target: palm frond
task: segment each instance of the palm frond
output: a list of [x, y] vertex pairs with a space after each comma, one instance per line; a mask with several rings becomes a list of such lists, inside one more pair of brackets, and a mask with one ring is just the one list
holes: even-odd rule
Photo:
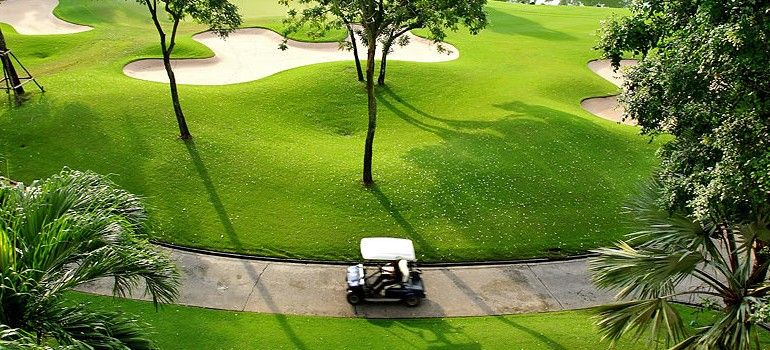
[[148, 326], [135, 319], [118, 312], [107, 312], [100, 310], [86, 308], [86, 305], [66, 305], [60, 303], [50, 306], [46, 315], [46, 319], [57, 323], [44, 326], [55, 340], [61, 344], [73, 346], [78, 348], [142, 350], [147, 349], [155, 349], [153, 342], [146, 337], [145, 330]]
[[751, 350], [753, 342], [753, 333], [756, 329], [750, 320], [751, 316], [751, 305], [745, 302], [741, 302], [728, 308], [713, 325], [704, 329], [696, 343], [696, 347], [707, 349], [720, 349]]
[[0, 349], [15, 350], [33, 350], [44, 349], [43, 347], [38, 345], [34, 335], [21, 329], [11, 328], [3, 324], [0, 324]]
[[686, 330], [680, 316], [677, 311], [666, 298], [655, 298], [600, 306], [596, 309], [599, 320], [597, 325], [604, 339], [616, 342], [625, 334], [632, 334], [633, 338], [637, 340], [647, 333], [648, 337], [648, 346], [663, 339], [668, 344], [685, 338]]
[[[637, 339], [646, 334], [650, 335], [650, 343], [663, 339], [675, 350], [694, 349], [725, 349], [748, 350], [758, 345], [755, 323], [760, 322], [754, 313], [763, 303], [770, 290], [765, 275], [770, 262], [763, 257], [757, 248], [758, 237], [766, 234], [762, 217], [755, 222], [734, 224], [716, 214], [708, 218], [709, 222], [697, 221], [685, 212], [667, 212], [660, 209], [658, 197], [662, 194], [652, 184], [626, 209], [638, 219], [642, 229], [628, 235], [626, 241], [619, 242], [615, 247], [598, 249], [599, 256], [590, 260], [589, 266], [593, 274], [593, 281], [599, 288], [619, 290], [618, 298], [638, 298], [642, 300], [623, 302], [598, 308], [599, 327], [605, 338], [615, 341], [625, 334], [631, 334]], [[681, 295], [705, 295], [716, 298], [721, 307], [717, 312], [718, 317], [709, 325], [697, 329], [695, 334], [686, 336], [678, 315], [669, 303]], [[702, 282], [701, 286], [681, 284], [689, 276]]]
[[91, 348], [122, 348], [133, 343], [132, 348], [145, 348], [139, 332], [118, 316], [110, 314], [90, 314], [84, 309], [68, 309], [61, 306], [64, 293], [83, 283], [106, 277], [115, 279], [115, 295], [128, 295], [141, 284], [156, 303], [172, 302], [178, 294], [179, 276], [176, 266], [168, 255], [156, 251], [147, 240], [146, 212], [138, 197], [118, 188], [108, 178], [89, 172], [80, 172], [67, 169], [47, 179], [36, 181], [29, 186], [0, 180], [0, 279], [0, 320], [13, 327], [51, 336], [59, 340], [74, 339], [68, 345]]
[[619, 290], [618, 298], [624, 298], [634, 296], [645, 299], [659, 297], [672, 294], [676, 285], [693, 272], [704, 260], [703, 256], [697, 252], [682, 250], [671, 252], [663, 250], [654, 250], [649, 247], [642, 250], [634, 248], [624, 242], [619, 242], [615, 248], [602, 248], [595, 251], [600, 255], [588, 261], [594, 284], [603, 289], [610, 289]]

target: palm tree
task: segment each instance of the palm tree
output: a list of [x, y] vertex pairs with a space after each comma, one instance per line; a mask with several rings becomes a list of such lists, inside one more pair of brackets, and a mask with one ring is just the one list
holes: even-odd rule
[[[662, 340], [672, 349], [760, 349], [756, 325], [763, 321], [762, 310], [767, 310], [767, 295], [770, 288], [766, 276], [768, 266], [766, 252], [756, 254], [753, 248], [768, 231], [767, 218], [760, 218], [754, 223], [732, 223], [716, 214], [712, 214], [713, 221], [695, 223], [687, 213], [669, 213], [659, 209], [657, 200], [660, 196], [659, 185], [653, 185], [628, 209], [643, 226], [643, 230], [627, 235], [627, 241], [617, 243], [615, 247], [598, 249], [599, 256], [590, 262], [594, 282], [599, 288], [617, 290], [618, 303], [598, 308], [598, 326], [605, 339], [616, 341], [624, 334], [631, 333], [637, 338], [648, 333], [650, 344]], [[672, 301], [694, 298], [717, 305], [717, 317], [708, 325], [696, 329], [693, 335], [688, 333], [676, 308], [672, 307]]]
[[29, 342], [30, 337], [38, 346], [54, 344], [70, 348], [121, 349], [153, 349], [153, 344], [143, 337], [144, 331], [136, 321], [118, 313], [92, 310], [85, 305], [76, 305], [65, 300], [65, 293], [82, 284], [102, 278], [111, 278], [114, 282], [114, 295], [124, 296], [140, 285], [156, 304], [170, 302], [177, 296], [178, 272], [170, 258], [154, 250], [146, 238], [146, 212], [138, 197], [118, 188], [108, 178], [89, 172], [82, 172], [67, 169], [47, 179], [36, 181], [27, 186], [0, 177], [0, 297], [0, 345]]

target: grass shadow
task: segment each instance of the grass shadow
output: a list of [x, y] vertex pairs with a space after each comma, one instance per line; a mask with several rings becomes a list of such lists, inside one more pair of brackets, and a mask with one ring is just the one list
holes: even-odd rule
[[[477, 350], [482, 348], [481, 344], [476, 342], [463, 332], [461, 328], [452, 326], [449, 322], [440, 318], [432, 318], [428, 319], [403, 320], [395, 319], [368, 319], [369, 323], [384, 329], [404, 344], [408, 344], [412, 348], [422, 348], [434, 350], [452, 349], [467, 350]], [[422, 339], [424, 343], [420, 344], [416, 344], [403, 336], [404, 332]]]
[[543, 40], [554, 41], [562, 41], [577, 40], [574, 36], [563, 32], [547, 28], [540, 23], [491, 7], [486, 8], [490, 23], [487, 29], [493, 32], [506, 35], [521, 35]]
[[[495, 315], [499, 313], [482, 299], [478, 296], [476, 292], [460, 278], [455, 275], [454, 272], [448, 269], [442, 269], [442, 271], [452, 282], [456, 287], [466, 295], [468, 299], [472, 300], [479, 308], [489, 315]], [[568, 350], [564, 346], [552, 339], [539, 332], [521, 325], [513, 321], [508, 317], [500, 315], [501, 316], [494, 316], [494, 319], [531, 336], [536, 339], [544, 345], [553, 350]]]
[[[223, 204], [196, 146], [194, 140], [185, 141], [185, 146], [190, 156], [190, 158], [207, 192], [209, 199], [216, 212], [223, 229], [233, 245], [239, 251], [243, 251], [243, 245], [239, 238], [225, 207]], [[307, 349], [307, 347], [296, 332], [290, 325], [286, 316], [280, 313], [281, 311], [273, 299], [271, 294], [263, 284], [259, 283], [262, 275], [269, 266], [268, 264], [262, 271], [257, 271], [252, 264], [244, 260], [243, 265], [249, 275], [254, 283], [252, 290], [258, 291], [261, 298], [271, 311], [277, 322], [284, 332], [298, 349]], [[245, 309], [245, 303], [242, 309]]]
[[238, 251], [243, 251], [243, 245], [238, 237], [237, 233], [216, 189], [205, 165], [193, 140], [189, 140], [184, 143], [193, 164], [207, 192], [209, 200], [216, 212], [223, 229], [234, 246]]
[[[379, 89], [378, 101], [384, 108], [383, 117], [391, 115], [418, 129], [439, 136], [439, 142], [411, 148], [402, 158], [412, 166], [414, 174], [433, 180], [430, 188], [425, 190], [429, 197], [423, 199], [437, 205], [427, 208], [405, 197], [383, 197], [390, 190], [385, 183], [379, 189], [378, 200], [408, 233], [422, 238], [427, 249], [432, 241], [424, 238], [431, 230], [416, 234], [413, 225], [408, 225], [412, 215], [448, 222], [458, 234], [458, 241], [486, 244], [490, 242], [510, 243], [495, 254], [500, 258], [521, 254], [516, 245], [517, 241], [533, 239], [524, 232], [542, 232], [542, 239], [535, 243], [537, 251], [527, 252], [533, 255], [559, 251], [565, 254], [581, 252], [580, 235], [568, 233], [590, 229], [594, 232], [599, 229], [594, 218], [608, 218], [607, 212], [617, 212], [632, 186], [617, 184], [631, 180], [623, 177], [625, 167], [632, 169], [643, 161], [642, 151], [634, 140], [618, 136], [612, 129], [607, 129], [603, 125], [560, 110], [515, 100], [490, 106], [502, 112], [497, 119], [471, 120], [439, 116], [424, 109], [417, 103], [406, 100], [387, 87]], [[593, 200], [609, 203], [603, 207], [587, 207], [580, 204]], [[418, 211], [396, 211], [392, 209], [402, 206], [425, 209]], [[505, 232], [480, 238], [478, 232]], [[618, 154], [627, 154], [624, 164], [617, 164]], [[615, 219], [609, 218], [603, 225], [608, 225]], [[565, 217], [578, 218], [568, 222]], [[443, 258], [451, 258], [451, 251]]]
[[536, 339], [544, 345], [553, 350], [567, 350], [568, 348], [551, 338], [537, 331], [519, 324], [511, 320], [510, 317], [498, 316], [493, 319], [495, 319], [515, 329], [523, 332], [531, 336]]
[[397, 207], [382, 191], [378, 185], [374, 185], [368, 189], [380, 204], [397, 223], [408, 236], [412, 240], [422, 247], [431, 250], [431, 245], [414, 227], [401, 213]]

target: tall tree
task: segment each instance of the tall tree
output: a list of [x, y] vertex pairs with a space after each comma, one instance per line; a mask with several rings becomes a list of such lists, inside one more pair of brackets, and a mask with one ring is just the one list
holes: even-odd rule
[[[362, 183], [368, 188], [374, 184], [372, 173], [373, 145], [376, 130], [377, 108], [374, 81], [377, 43], [386, 28], [385, 22], [386, 6], [390, 2], [382, 0], [297, 0], [302, 10], [290, 9], [287, 19], [287, 29], [285, 35], [305, 26], [319, 35], [329, 29], [339, 25], [340, 21], [333, 9], [339, 9], [345, 13], [348, 22], [356, 21], [361, 27], [362, 40], [367, 44], [367, 60], [365, 72], [365, 81], [368, 105], [368, 125], [364, 150]], [[285, 0], [281, 2], [290, 6], [289, 0]]]
[[[360, 36], [367, 49], [367, 61], [364, 80], [366, 85], [368, 104], [368, 125], [364, 151], [362, 183], [368, 187], [374, 184], [372, 173], [373, 146], [376, 128], [377, 108], [374, 83], [375, 65], [378, 43], [384, 44], [379, 80], [384, 84], [387, 55], [391, 50], [393, 44], [409, 30], [417, 28], [429, 28], [434, 41], [439, 42], [444, 38], [446, 29], [456, 29], [459, 23], [465, 23], [474, 34], [486, 25], [486, 16], [483, 10], [484, 0], [458, 1], [446, 0], [294, 0], [300, 9], [290, 8], [286, 22], [287, 28], [284, 35], [303, 29], [315, 36], [320, 37], [330, 29], [344, 25], [350, 34], [351, 40], [355, 46], [355, 38], [359, 31], [353, 29], [352, 24], [361, 25]], [[280, 0], [283, 5], [291, 6], [292, 0]], [[358, 67], [357, 48], [353, 46], [356, 62]], [[359, 81], [362, 76], [359, 70]], [[400, 44], [406, 44], [405, 40]]]
[[2, 68], [10, 81], [11, 84], [14, 88], [14, 92], [17, 96], [26, 93], [21, 85], [20, 79], [11, 59], [4, 35], [0, 28], [0, 63], [2, 64]]
[[[159, 35], [163, 63], [169, 79], [172, 101], [173, 106], [180, 132], [180, 138], [184, 140], [193, 138], [191, 137], [179, 99], [177, 85], [171, 62], [171, 56], [176, 44], [176, 38], [179, 24], [185, 17], [189, 16], [195, 21], [209, 26], [211, 31], [222, 37], [226, 36], [241, 24], [241, 17], [236, 6], [226, 0], [135, 0], [146, 5], [154, 25]], [[170, 36], [159, 18], [162, 10], [171, 21]]]
[[377, 105], [375, 93], [374, 80], [375, 63], [377, 46], [377, 40], [382, 34], [385, 29], [384, 20], [385, 7], [384, 6], [384, 1], [366, 0], [360, 0], [361, 13], [360, 17], [364, 36], [367, 44], [366, 85], [368, 108], [368, 125], [364, 151], [362, 183], [367, 187], [374, 186], [374, 181], [372, 173], [373, 146], [376, 128], [377, 110]]
[[437, 0], [395, 0], [386, 12], [385, 21], [388, 27], [384, 30], [384, 34], [380, 39], [382, 46], [382, 54], [380, 62], [380, 70], [378, 78], [378, 85], [384, 85], [385, 81], [387, 65], [387, 57], [392, 51], [394, 44], [404, 46], [409, 44], [408, 37], [403, 35], [411, 30], [422, 28], [428, 29], [430, 34], [428, 38], [438, 45], [439, 50], [444, 51], [441, 43], [445, 38], [447, 29], [456, 31], [460, 23], [464, 24], [472, 34], [476, 34], [488, 25], [484, 7], [487, 0], [471, 0], [459, 1]]
[[[721, 1], [717, 0], [643, 0], [630, 3], [631, 16], [614, 19], [605, 24], [598, 48], [617, 65], [623, 54], [631, 52], [644, 56], [639, 65], [629, 71], [620, 101], [626, 106], [626, 117], [636, 120], [646, 135], [666, 133], [675, 136], [659, 150], [662, 162], [658, 177], [662, 185], [660, 206], [669, 212], [680, 213], [703, 227], [714, 226], [711, 238], [725, 242], [724, 247], [731, 270], [720, 273], [727, 275], [735, 271], [747, 274], [744, 288], [761, 289], [766, 283], [770, 255], [767, 247], [770, 240], [770, 64], [770, 52], [767, 48], [770, 36], [770, 2], [750, 0]], [[738, 294], [724, 300], [726, 305], [748, 304], [752, 295]]]
[[0, 178], [0, 347], [28, 348], [25, 344], [33, 339], [37, 345], [48, 345], [52, 339], [57, 344], [74, 348], [121, 349], [150, 349], [155, 347], [144, 336], [146, 330], [134, 320], [115, 312], [106, 312], [66, 302], [66, 293], [83, 284], [102, 278], [113, 279], [115, 295], [125, 295], [142, 283], [146, 294], [157, 303], [172, 302], [177, 295], [178, 275], [176, 267], [169, 257], [154, 250], [147, 240], [146, 213], [138, 197], [116, 187], [111, 181], [97, 174], [66, 170], [45, 180], [34, 182], [28, 186]]

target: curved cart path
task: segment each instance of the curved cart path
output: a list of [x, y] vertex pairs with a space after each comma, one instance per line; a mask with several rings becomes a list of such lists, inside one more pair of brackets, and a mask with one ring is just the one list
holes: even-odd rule
[[58, 5], [58, 0], [5, 0], [0, 2], [0, 22], [6, 23], [14, 27], [19, 34], [30, 35], [72, 34], [87, 31], [93, 29], [91, 27], [79, 25], [64, 21], [53, 15], [53, 11]]
[[[346, 301], [345, 266], [273, 262], [214, 256], [163, 248], [170, 252], [179, 265], [182, 275], [182, 285], [178, 304], [229, 310], [301, 315], [385, 318], [479, 316], [578, 309], [609, 302], [614, 297], [611, 293], [595, 290], [588, 276], [586, 259], [555, 262], [523, 263], [499, 265], [422, 268], [427, 294], [420, 307], [410, 308], [398, 303], [370, 303], [352, 308]], [[109, 279], [84, 286], [81, 291], [111, 296], [112, 286]]]
[[[279, 72], [303, 66], [320, 63], [353, 60], [352, 52], [340, 49], [339, 43], [312, 43], [289, 40], [286, 44], [289, 49], [282, 51], [278, 49], [283, 40], [281, 35], [270, 30], [261, 28], [237, 29], [224, 40], [209, 31], [193, 36], [193, 39], [209, 47], [215, 54], [213, 58], [199, 59], [184, 59], [172, 60], [172, 65], [178, 83], [192, 85], [222, 85], [249, 82], [269, 76]], [[441, 62], [457, 59], [459, 54], [456, 48], [448, 44], [441, 44], [448, 52], [438, 52], [436, 45], [426, 39], [407, 33], [409, 44], [403, 47], [395, 47], [388, 60], [395, 60], [419, 62]], [[144, 59], [130, 63], [124, 67], [123, 73], [133, 78], [157, 82], [169, 82], [161, 59]], [[366, 54], [363, 44], [359, 41], [359, 53], [365, 60]]]
[[[628, 125], [636, 125], [636, 121], [623, 121], [622, 118], [624, 111], [617, 99], [617, 95], [609, 96], [588, 98], [581, 101], [581, 106], [586, 110], [595, 115], [605, 119]], [[638, 60], [621, 60], [620, 64], [620, 68], [617, 72], [613, 70], [610, 59], [596, 60], [588, 62], [588, 68], [618, 87], [622, 87], [623, 83], [623, 78], [622, 71], [628, 67], [638, 65]]]

